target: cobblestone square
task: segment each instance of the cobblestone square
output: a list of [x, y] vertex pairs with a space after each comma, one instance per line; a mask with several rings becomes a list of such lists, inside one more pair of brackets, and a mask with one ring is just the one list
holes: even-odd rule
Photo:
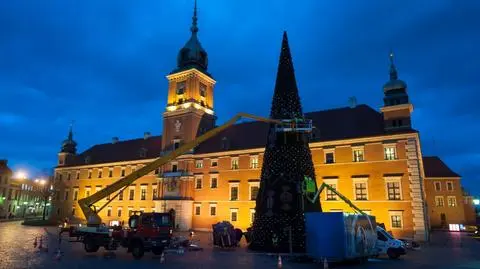
[[[107, 252], [102, 249], [93, 254], [85, 254], [82, 243], [73, 243], [63, 240], [61, 244], [62, 257], [57, 261], [55, 254], [58, 245], [57, 228], [29, 227], [23, 226], [18, 222], [0, 223], [0, 269], [41, 268], [94, 269], [116, 268], [167, 268], [171, 269], [178, 268], [204, 269], [209, 268], [233, 269], [240, 268], [277, 268], [277, 257], [251, 253], [246, 250], [245, 246], [232, 250], [220, 250], [212, 247], [209, 233], [197, 233], [198, 244], [205, 249], [203, 251], [187, 252], [183, 254], [169, 253], [165, 256], [165, 262], [161, 264], [159, 256], [148, 253], [140, 260], [134, 260], [130, 254], [123, 249], [116, 250], [114, 257], [109, 257]], [[480, 243], [465, 234], [440, 232], [434, 232], [430, 243], [419, 250], [412, 251], [398, 260], [390, 260], [386, 258], [372, 259], [366, 264], [346, 264], [330, 265], [331, 268], [353, 268], [357, 269], [370, 268], [406, 268], [445, 269], [449, 268], [466, 269], [480, 268], [480, 254], [478, 250]], [[283, 269], [322, 268], [322, 265], [313, 263], [303, 264], [290, 261], [286, 256], [283, 260]], [[35, 237], [47, 234], [49, 238], [48, 243], [43, 245], [48, 247], [48, 252], [41, 251], [33, 246]]]

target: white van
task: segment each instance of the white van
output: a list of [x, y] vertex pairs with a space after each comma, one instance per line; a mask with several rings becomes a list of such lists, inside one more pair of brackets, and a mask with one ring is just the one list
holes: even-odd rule
[[393, 237], [381, 227], [377, 226], [376, 231], [377, 229], [377, 239], [375, 247], [377, 250], [377, 256], [385, 254], [392, 259], [396, 259], [402, 255], [406, 254], [405, 246], [403, 242]]

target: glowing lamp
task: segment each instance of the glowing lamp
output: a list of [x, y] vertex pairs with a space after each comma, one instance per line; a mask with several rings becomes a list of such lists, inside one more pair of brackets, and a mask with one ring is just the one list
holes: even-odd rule
[[480, 203], [480, 199], [473, 199], [473, 204], [475, 205], [479, 205]]

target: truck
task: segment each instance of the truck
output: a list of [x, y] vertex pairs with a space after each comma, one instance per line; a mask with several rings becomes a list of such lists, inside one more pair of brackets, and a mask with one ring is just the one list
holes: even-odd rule
[[305, 214], [306, 222], [306, 238], [307, 255], [315, 259], [332, 261], [355, 260], [366, 260], [371, 257], [377, 257], [385, 253], [389, 258], [394, 259], [406, 254], [404, 243], [390, 235], [384, 229], [377, 225], [375, 217], [366, 214], [348, 199], [334, 188], [324, 183], [315, 191], [311, 178], [305, 177], [302, 189], [307, 201], [312, 203], [316, 202], [323, 190], [326, 189], [333, 193], [351, 207], [355, 213], [331, 212], [313, 212]]
[[[285, 126], [291, 124], [287, 121], [260, 117], [244, 113], [239, 113], [224, 124], [213, 129], [172, 151], [168, 152], [141, 168], [122, 178], [103, 189], [89, 196], [79, 200], [78, 204], [82, 211], [86, 219], [86, 225], [82, 225], [66, 227], [60, 230], [60, 235], [67, 231], [70, 237], [76, 237], [70, 242], [80, 242], [84, 244], [84, 248], [86, 252], [96, 252], [101, 246], [108, 250], [116, 250], [119, 246], [125, 248], [132, 254], [135, 259], [140, 259], [146, 251], [151, 251], [155, 254], [161, 254], [165, 248], [169, 246], [172, 237], [174, 218], [167, 213], [141, 213], [137, 215], [136, 213], [129, 218], [128, 227], [124, 228], [119, 226], [109, 227], [103, 224], [101, 218], [98, 213], [103, 209], [131, 184], [138, 179], [158, 168], [179, 156], [188, 152], [201, 143], [214, 136], [233, 125], [241, 118], [248, 118], [273, 124], [277, 126]], [[97, 207], [96, 203], [112, 195], [103, 205]]]

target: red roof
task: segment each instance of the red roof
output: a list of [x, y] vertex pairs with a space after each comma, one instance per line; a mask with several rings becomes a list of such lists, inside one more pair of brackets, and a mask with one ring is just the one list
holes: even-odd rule
[[[357, 138], [385, 135], [382, 114], [366, 105], [359, 105], [353, 108], [348, 107], [314, 112], [306, 113], [305, 117], [313, 121], [314, 128], [312, 142]], [[161, 136], [153, 136], [147, 139], [143, 138], [112, 143], [95, 145], [77, 156], [75, 163], [71, 165], [86, 165], [85, 158], [90, 157], [90, 164], [146, 159], [158, 157], [161, 150]], [[266, 145], [269, 126], [268, 123], [253, 121], [236, 124], [201, 144], [194, 149], [195, 154], [199, 154], [226, 151], [262, 148]], [[416, 132], [412, 128], [401, 132]], [[142, 148], [145, 149], [146, 155], [141, 155]]]
[[460, 177], [460, 175], [459, 175], [450, 169], [439, 157], [435, 156], [426, 156], [428, 157], [423, 157], [423, 163], [424, 167], [425, 175], [426, 178], [433, 177], [433, 178], [442, 177]]

